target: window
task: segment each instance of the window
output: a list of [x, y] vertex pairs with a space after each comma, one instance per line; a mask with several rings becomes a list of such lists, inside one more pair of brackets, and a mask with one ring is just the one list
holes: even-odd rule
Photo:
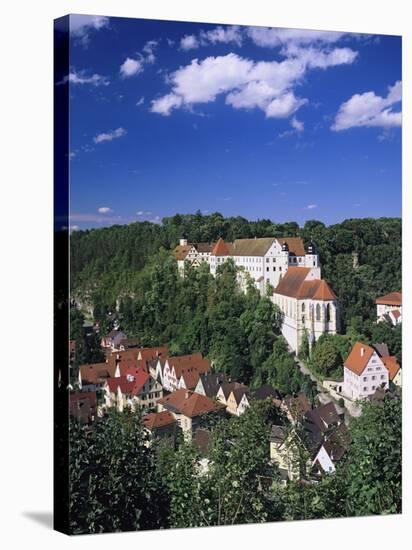
[[276, 269], [276, 266], [273, 266], [273, 270], [275, 273]]
[[326, 307], [326, 321], [329, 322], [330, 322], [330, 304], [328, 303]]
[[316, 306], [316, 320], [319, 321], [320, 321], [320, 306], [318, 303]]
[[372, 377], [372, 380], [376, 380], [376, 376], [374, 374]]
[[280, 265], [279, 270], [280, 271], [282, 271], [282, 267]]
[[367, 392], [367, 387], [363, 387], [363, 391], [366, 392]]
[[385, 377], [384, 374], [381, 374], [380, 377], [382, 379], [386, 378]]
[[373, 385], [372, 388], [372, 390], [375, 390], [376, 386]]
[[269, 263], [269, 258], [266, 258], [266, 263]]
[[302, 313], [306, 312], [305, 311], [305, 303], [302, 303], [302, 307], [301, 310], [302, 308]]
[[367, 377], [363, 377], [363, 381], [366, 382], [367, 381]]
[[266, 267], [266, 271], [269, 272], [269, 267]]
[[276, 258], [274, 256], [272, 259], [273, 264], [274, 263], [276, 262]]

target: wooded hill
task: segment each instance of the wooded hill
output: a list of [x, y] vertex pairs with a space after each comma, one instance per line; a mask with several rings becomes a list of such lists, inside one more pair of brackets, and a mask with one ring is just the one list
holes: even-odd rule
[[322, 275], [331, 285], [339, 299], [344, 330], [354, 317], [359, 317], [363, 320], [375, 318], [374, 300], [378, 296], [401, 288], [401, 218], [379, 218], [349, 219], [329, 227], [317, 220], [307, 221], [303, 227], [294, 222], [279, 224], [267, 219], [249, 221], [241, 217], [226, 218], [217, 212], [206, 216], [198, 213], [164, 218], [161, 225], [147, 222], [138, 222], [127, 225], [118, 225], [105, 228], [73, 232], [71, 236], [71, 274], [72, 294], [83, 302], [88, 301], [91, 307], [114, 309], [117, 300], [127, 296], [140, 296], [143, 273], [158, 260], [158, 254], [162, 249], [169, 251], [175, 246], [182, 234], [186, 234], [191, 242], [215, 242], [220, 236], [229, 241], [238, 238], [300, 236], [307, 242], [312, 239], [318, 247], [322, 269]]

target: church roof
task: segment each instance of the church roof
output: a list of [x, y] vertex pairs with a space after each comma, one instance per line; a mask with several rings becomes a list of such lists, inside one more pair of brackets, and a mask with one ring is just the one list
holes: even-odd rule
[[325, 301], [335, 300], [336, 296], [325, 280], [319, 279], [306, 280], [312, 268], [300, 267], [289, 267], [288, 270], [275, 289], [275, 293], [282, 295], [299, 299], [309, 299]]

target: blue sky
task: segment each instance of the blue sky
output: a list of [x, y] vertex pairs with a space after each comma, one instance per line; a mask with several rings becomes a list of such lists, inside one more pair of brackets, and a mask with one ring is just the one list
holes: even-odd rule
[[401, 37], [326, 32], [212, 25], [89, 16], [71, 16], [70, 72], [58, 85], [70, 85], [70, 143], [71, 227], [76, 229], [147, 220], [159, 223], [164, 216], [201, 210], [204, 214], [218, 211], [227, 216], [240, 215], [250, 219], [269, 218], [277, 222], [318, 219], [330, 225], [351, 217], [401, 216]]

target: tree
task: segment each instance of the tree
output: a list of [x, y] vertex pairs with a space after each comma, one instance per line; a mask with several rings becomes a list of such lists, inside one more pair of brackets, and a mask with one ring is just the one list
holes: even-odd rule
[[127, 409], [122, 414], [111, 410], [107, 416], [96, 423], [91, 435], [75, 423], [70, 426], [70, 529], [73, 534], [86, 533], [94, 533], [159, 528], [167, 525], [164, 512], [159, 505], [162, 501], [162, 491], [155, 473], [154, 454], [146, 445], [146, 438], [139, 413], [132, 413]]

